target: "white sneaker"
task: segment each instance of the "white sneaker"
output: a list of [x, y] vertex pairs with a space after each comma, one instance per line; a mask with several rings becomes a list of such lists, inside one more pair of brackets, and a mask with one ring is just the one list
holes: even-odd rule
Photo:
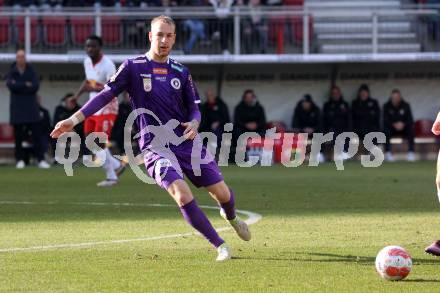
[[245, 241], [249, 241], [251, 238], [251, 233], [248, 227], [247, 223], [242, 220], [237, 216], [234, 219], [230, 220], [227, 219], [225, 211], [222, 209], [220, 209], [220, 215], [233, 227], [237, 234], [241, 239]]
[[50, 167], [50, 165], [45, 161], [43, 160], [38, 163], [38, 168], [43, 169], [49, 169]]
[[394, 157], [391, 152], [387, 152], [385, 155], [385, 160], [389, 162], [393, 162], [395, 161]]
[[412, 162], [416, 161], [415, 160], [415, 156], [414, 152], [408, 152], [407, 157], [407, 161]]
[[226, 261], [231, 259], [232, 255], [232, 253], [230, 247], [225, 243], [224, 243], [217, 248], [218, 255], [216, 259], [216, 261], [221, 262]]
[[343, 155], [342, 153], [338, 153], [340, 154], [335, 154], [333, 160], [336, 161], [342, 161], [344, 160]]
[[324, 157], [323, 153], [320, 152], [318, 155], [318, 162], [320, 163], [324, 163], [325, 161], [325, 155]]
[[97, 184], [98, 187], [110, 187], [118, 184], [118, 180], [116, 180], [106, 179], [98, 183]]
[[25, 162], [22, 160], [21, 160], [17, 162], [16, 167], [17, 169], [21, 169], [25, 168]]

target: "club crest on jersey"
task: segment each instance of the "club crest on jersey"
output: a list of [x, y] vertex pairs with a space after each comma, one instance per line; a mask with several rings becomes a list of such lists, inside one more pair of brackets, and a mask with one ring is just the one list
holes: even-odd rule
[[179, 90], [181, 86], [181, 83], [179, 79], [177, 78], [173, 78], [171, 81], [171, 85], [174, 89]]
[[150, 92], [152, 89], [152, 82], [151, 78], [143, 78], [143, 85], [144, 89], [146, 92]]

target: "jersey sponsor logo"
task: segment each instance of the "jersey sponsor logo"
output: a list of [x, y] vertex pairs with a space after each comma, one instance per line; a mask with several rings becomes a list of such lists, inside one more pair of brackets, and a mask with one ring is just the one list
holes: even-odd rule
[[177, 78], [173, 78], [171, 81], [171, 85], [174, 89], [179, 90], [181, 86], [181, 83], [179, 79]]
[[141, 77], [150, 78], [151, 78], [151, 74], [140, 74]]
[[165, 82], [167, 78], [167, 76], [155, 76], [155, 80], [162, 82]]
[[146, 63], [146, 60], [144, 59], [140, 59], [142, 60], [133, 60], [133, 62], [134, 64], [139, 63]]
[[163, 75], [167, 75], [168, 73], [168, 72], [167, 68], [153, 68], [153, 72], [154, 74]]
[[152, 89], [152, 82], [151, 78], [143, 78], [143, 85], [144, 89], [146, 92], [150, 92]]
[[174, 64], [171, 64], [171, 67], [176, 70], [180, 72], [183, 72], [183, 68]]
[[125, 65], [126, 64], [122, 63], [114, 75], [112, 75], [111, 79], [110, 77], [110, 82], [114, 82], [117, 77], [120, 73], [125, 67]]

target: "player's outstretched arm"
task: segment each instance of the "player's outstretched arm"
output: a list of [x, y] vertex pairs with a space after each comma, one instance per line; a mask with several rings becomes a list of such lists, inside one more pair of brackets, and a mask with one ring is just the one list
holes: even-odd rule
[[432, 132], [436, 135], [440, 135], [440, 111], [437, 116], [436, 120], [433, 125], [432, 128]]
[[52, 138], [56, 138], [60, 137], [63, 133], [72, 131], [75, 126], [83, 121], [85, 118], [84, 114], [79, 110], [69, 118], [58, 122], [53, 130], [50, 135]]

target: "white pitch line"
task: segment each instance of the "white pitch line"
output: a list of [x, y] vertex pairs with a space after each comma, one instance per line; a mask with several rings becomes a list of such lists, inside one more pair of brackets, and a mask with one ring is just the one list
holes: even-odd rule
[[[197, 232], [192, 233], [172, 234], [138, 238], [103, 241], [78, 243], [45, 245], [39, 246], [26, 247], [6, 248], [0, 249], [0, 253], [34, 251], [41, 251], [65, 248], [77, 248], [88, 247], [111, 244], [120, 244], [133, 242], [158, 240], [172, 238], [187, 237], [201, 234]], [[116, 203], [94, 202], [69, 202], [65, 203], [56, 201], [44, 202], [34, 202], [24, 201], [20, 202], [12, 201], [0, 201], [0, 205], [78, 205], [101, 206], [127, 206], [150, 207], [176, 207], [175, 205], [167, 204], [155, 204], [133, 203]], [[245, 221], [248, 225], [251, 225], [258, 222], [262, 217], [260, 214], [243, 210], [236, 210], [237, 213], [244, 215], [248, 217]], [[223, 227], [216, 229], [217, 232], [231, 230], [231, 227]], [[219, 209], [218, 207], [201, 205], [200, 207], [207, 209]]]

